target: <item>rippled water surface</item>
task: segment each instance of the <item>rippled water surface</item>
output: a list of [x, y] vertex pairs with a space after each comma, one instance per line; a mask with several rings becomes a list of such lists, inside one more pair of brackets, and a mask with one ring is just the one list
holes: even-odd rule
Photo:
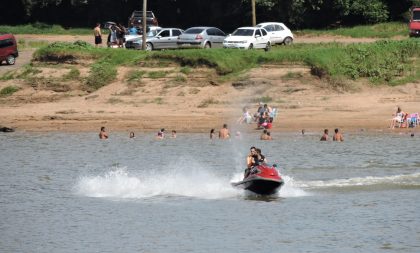
[[[140, 134], [136, 139], [129, 139], [127, 134], [113, 134], [109, 140], [99, 141], [96, 133], [14, 133], [0, 135], [0, 252], [268, 252], [420, 252], [420, 136], [372, 134], [348, 134], [344, 143], [318, 142], [319, 136], [275, 135], [275, 141], [259, 142], [257, 134], [227, 141], [209, 140], [206, 134], [179, 134], [177, 139], [154, 140], [152, 134]], [[246, 155], [250, 146], [260, 146], [270, 163], [278, 163], [286, 183], [277, 196], [259, 197], [231, 187], [230, 183], [241, 179]]]

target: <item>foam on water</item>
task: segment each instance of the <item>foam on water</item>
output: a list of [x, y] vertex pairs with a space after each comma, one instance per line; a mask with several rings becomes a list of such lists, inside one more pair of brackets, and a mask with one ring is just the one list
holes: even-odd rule
[[[128, 171], [127, 168], [116, 168], [96, 176], [84, 176], [80, 178], [74, 188], [77, 193], [81, 195], [92, 197], [125, 198], [148, 198], [158, 196], [182, 196], [209, 199], [214, 199], [229, 198], [244, 195], [243, 190], [232, 187], [230, 183], [242, 180], [243, 173], [235, 173], [230, 180], [216, 176], [208, 170], [196, 167], [192, 169], [178, 168], [171, 169], [164, 172], [157, 172], [153, 170], [147, 170], [137, 175]], [[309, 195], [295, 185], [294, 181], [291, 177], [284, 176], [285, 184], [280, 190], [279, 197], [299, 197]]]
[[95, 176], [87, 176], [80, 178], [75, 187], [76, 190], [79, 194], [91, 197], [133, 198], [145, 198], [157, 196], [184, 196], [210, 199], [227, 198], [239, 195], [239, 191], [231, 187], [228, 181], [218, 177], [206, 170], [198, 169], [174, 169], [158, 173], [152, 170], [145, 171], [138, 175], [130, 174], [126, 168], [119, 168], [107, 172], [103, 175]]
[[323, 181], [322, 180], [312, 181], [300, 181], [296, 182], [296, 186], [304, 188], [314, 188], [312, 189], [321, 188], [319, 189], [330, 188], [358, 187], [369, 186], [391, 186], [414, 187], [420, 187], [420, 173], [415, 173], [413, 174], [378, 177], [369, 176], [365, 177], [359, 177], [344, 179], [335, 179]]

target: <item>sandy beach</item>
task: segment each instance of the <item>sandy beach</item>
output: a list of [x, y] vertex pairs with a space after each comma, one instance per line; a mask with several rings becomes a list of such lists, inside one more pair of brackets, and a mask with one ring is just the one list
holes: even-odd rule
[[[0, 81], [0, 89], [14, 84], [22, 88], [11, 96], [0, 98], [0, 125], [14, 128], [18, 131], [98, 131], [101, 126], [106, 126], [109, 131], [155, 131], [161, 128], [174, 129], [180, 132], [208, 132], [211, 128], [220, 129], [225, 122], [232, 131], [255, 131], [256, 124], [247, 125], [235, 123], [241, 115], [243, 106], [249, 107], [252, 114], [256, 111], [258, 102], [268, 99], [268, 105], [277, 108], [279, 112], [270, 131], [298, 131], [304, 129], [321, 133], [324, 128], [332, 129], [339, 128], [343, 131], [374, 131], [403, 132], [418, 131], [419, 128], [411, 129], [389, 129], [389, 122], [398, 105], [407, 113], [420, 112], [420, 90], [418, 82], [394, 87], [379, 85], [374, 86], [362, 80], [356, 83], [347, 80], [345, 85], [332, 89], [326, 85], [326, 81], [312, 75], [308, 67], [300, 65], [265, 65], [242, 74], [239, 81], [220, 81], [214, 70], [206, 68], [195, 69], [180, 81], [174, 81], [180, 67], [175, 65], [158, 69], [170, 73], [162, 78], [143, 78], [141, 83], [133, 86], [127, 83], [126, 76], [130, 69], [126, 67], [119, 67], [117, 80], [92, 93], [83, 92], [78, 87], [81, 83], [71, 82], [59, 87], [32, 86], [18, 80]], [[37, 76], [50, 78], [59, 77], [68, 72], [72, 66], [63, 65], [58, 68], [54, 66], [38, 66], [41, 71]], [[1, 76], [9, 71], [17, 71], [30, 62], [33, 49], [24, 49], [15, 66], [0, 66]], [[50, 36], [21, 35], [16, 38], [34, 39], [50, 41]], [[76, 39], [91, 40], [91, 36], [59, 36], [61, 40], [72, 40]], [[82, 77], [88, 75], [90, 66], [81, 64], [78, 68]], [[324, 41], [332, 38], [313, 38]]]

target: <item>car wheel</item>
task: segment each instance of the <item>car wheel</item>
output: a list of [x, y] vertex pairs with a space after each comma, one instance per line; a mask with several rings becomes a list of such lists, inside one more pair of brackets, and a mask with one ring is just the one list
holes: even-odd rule
[[10, 65], [14, 65], [15, 63], [15, 58], [16, 60], [15, 56], [11, 55], [9, 55], [6, 60], [7, 64]]
[[283, 42], [284, 45], [291, 45], [293, 43], [293, 39], [290, 37], [286, 37]]
[[146, 42], [146, 51], [152, 51], [153, 50], [153, 46], [152, 43], [148, 42], [147, 44]]
[[248, 48], [249, 49], [253, 49], [253, 44], [251, 43]]
[[204, 47], [206, 49], [210, 49], [211, 48], [211, 44], [208, 42], [207, 42]]
[[268, 51], [270, 51], [271, 47], [271, 43], [269, 42], [267, 42], [266, 47], [263, 49], [267, 52]]

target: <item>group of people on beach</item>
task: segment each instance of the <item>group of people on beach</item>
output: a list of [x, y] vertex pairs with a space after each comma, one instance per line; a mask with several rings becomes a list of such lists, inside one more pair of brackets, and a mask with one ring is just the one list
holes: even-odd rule
[[402, 107], [397, 106], [397, 110], [396, 110], [395, 114], [393, 114], [394, 117], [390, 120], [390, 124], [389, 128], [393, 129], [396, 127], [403, 128], [416, 127], [419, 123], [420, 120], [419, 113], [412, 113], [412, 114], [404, 112], [401, 108]]
[[[107, 46], [110, 47], [117, 47], [121, 48], [124, 47], [125, 39], [125, 34], [128, 32], [132, 33], [133, 32], [134, 32], [131, 28], [128, 30], [120, 23], [116, 24], [110, 24], [108, 30], [109, 28], [109, 33], [107, 39]], [[102, 45], [102, 37], [101, 26], [98, 22], [93, 30], [95, 46], [98, 47]], [[136, 31], [135, 31], [136, 34], [138, 32]]]
[[252, 116], [250, 112], [249, 113], [249, 108], [246, 106], [242, 108], [243, 113], [239, 119], [237, 121], [238, 124], [247, 123], [245, 124], [257, 123], [258, 128], [266, 128], [264, 129], [270, 128], [270, 123], [271, 125], [275, 116], [276, 110], [266, 104], [265, 104], [261, 102], [258, 104], [258, 108], [257, 110]]

